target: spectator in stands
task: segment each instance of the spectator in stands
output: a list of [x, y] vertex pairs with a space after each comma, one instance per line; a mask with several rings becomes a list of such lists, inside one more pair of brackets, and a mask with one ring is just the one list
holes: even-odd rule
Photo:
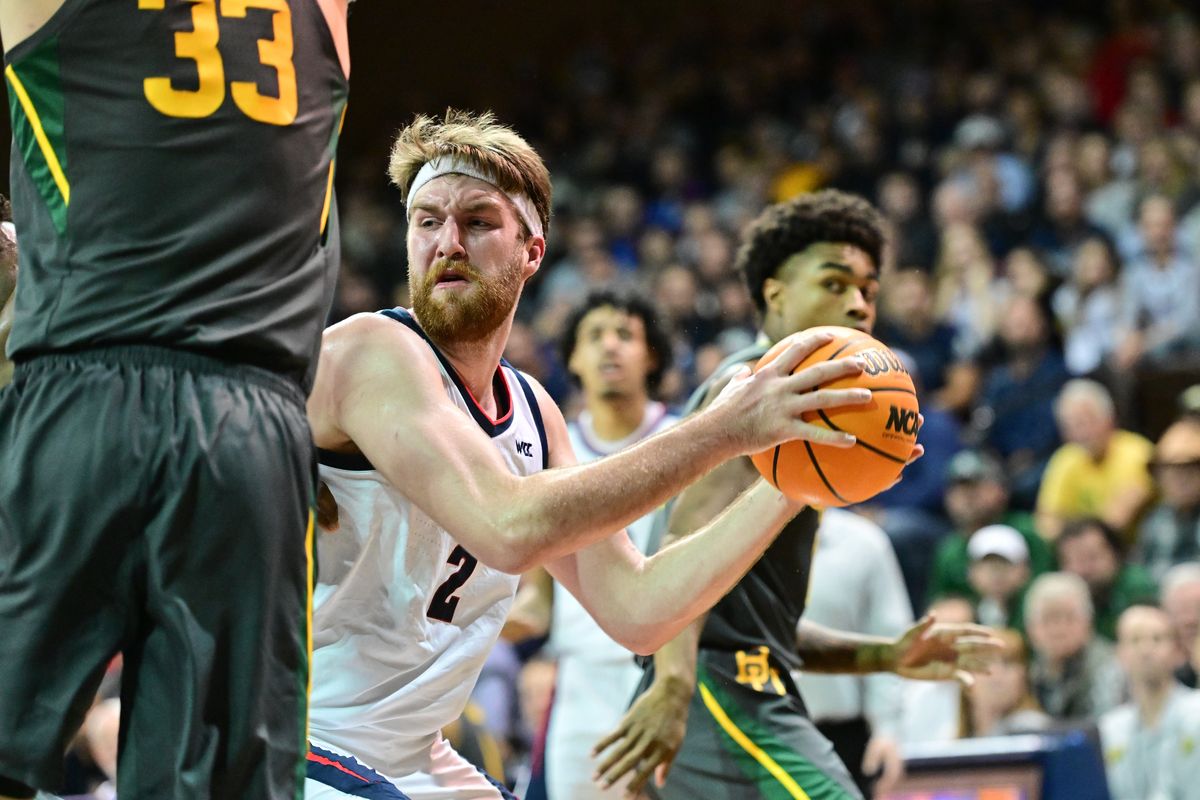
[[1180, 681], [1191, 688], [1197, 688], [1196, 663], [1200, 654], [1200, 562], [1192, 561], [1179, 564], [1167, 571], [1162, 580], [1159, 604], [1167, 614], [1177, 635], [1177, 676]]
[[1035, 579], [1026, 595], [1024, 618], [1033, 653], [1030, 669], [1031, 684], [1042, 708], [1056, 720], [1077, 721], [1092, 719], [1117, 705], [1122, 700], [1123, 676], [1115, 660], [1113, 645], [1096, 635], [1093, 628], [1093, 609], [1087, 584], [1078, 575], [1057, 572], [1044, 574]]
[[971, 358], [985, 346], [997, 331], [997, 311], [993, 292], [995, 287], [996, 269], [994, 261], [979, 230], [965, 223], [953, 223], [942, 232], [938, 259], [934, 272], [934, 309], [938, 319], [954, 328], [956, 335], [954, 346], [956, 357]]
[[1122, 279], [1123, 306], [1121, 320], [1121, 340], [1116, 353], [1117, 367], [1125, 371], [1147, 359], [1160, 364], [1186, 347], [1196, 345], [1200, 320], [1200, 269], [1195, 254], [1185, 252], [1179, 247], [1176, 235], [1175, 212], [1171, 200], [1161, 195], [1152, 195], [1142, 201], [1139, 213], [1139, 228], [1142, 239], [1142, 250], [1123, 268]]
[[1094, 236], [1083, 241], [1074, 251], [1070, 279], [1056, 290], [1052, 298], [1052, 306], [1064, 340], [1064, 357], [1068, 370], [1075, 376], [1089, 376], [1102, 369], [1116, 349], [1122, 303], [1115, 255], [1106, 237]]
[[[1178, 653], [1169, 617], [1159, 608], [1138, 605], [1129, 608], [1122, 614], [1118, 625], [1117, 656], [1128, 678], [1130, 701], [1103, 714], [1099, 722], [1109, 788], [1112, 800], [1147, 800], [1164, 797], [1163, 781], [1171, 770], [1171, 762], [1195, 749], [1196, 741], [1184, 741], [1189, 736], [1181, 726], [1187, 717], [1200, 716], [1200, 694], [1181, 686], [1172, 675]], [[1189, 783], [1189, 792], [1197, 787]]]
[[1095, 516], [1121, 533], [1124, 542], [1132, 542], [1138, 515], [1153, 497], [1154, 485], [1148, 467], [1153, 451], [1152, 443], [1138, 434], [1117, 428], [1115, 407], [1111, 396], [1100, 383], [1086, 379], [1073, 379], [1064, 386], [1055, 404], [1055, 416], [1065, 444], [1056, 450], [1047, 465], [1037, 497], [1037, 522], [1039, 533], [1048, 540], [1055, 540], [1069, 519]]
[[[919, 184], [911, 174], [904, 172], [890, 172], [880, 180], [877, 195], [877, 205], [891, 226], [891, 246], [894, 250], [896, 264], [902, 268], [914, 266], [928, 270], [936, 258], [938, 244], [937, 231], [923, 211], [923, 204]], [[892, 290], [883, 293], [885, 298]]]
[[996, 634], [1004, 641], [1006, 648], [1003, 658], [991, 667], [990, 671], [976, 676], [974, 685], [963, 692], [960, 738], [968, 738], [1007, 735], [1042, 731], [1051, 726], [1054, 721], [1040, 707], [1029, 683], [1026, 647], [1021, 633], [1012, 629], [1001, 629]]
[[1055, 551], [1060, 570], [1080, 576], [1088, 586], [1093, 606], [1093, 625], [1097, 633], [1111, 641], [1115, 640], [1117, 619], [1124, 610], [1132, 605], [1156, 602], [1158, 591], [1155, 582], [1140, 565], [1126, 562], [1123, 556], [1124, 545], [1114, 529], [1098, 519], [1084, 517], [1068, 523], [1055, 543]]
[[1010, 627], [1020, 629], [1023, 597], [1030, 580], [1029, 549], [1020, 532], [1008, 525], [995, 524], [982, 527], [970, 537], [967, 547], [969, 559], [968, 580], [972, 589], [980, 598], [975, 608], [975, 617], [982, 624], [998, 628]]
[[1045, 198], [1044, 219], [1031, 233], [1030, 244], [1043, 254], [1055, 276], [1063, 280], [1070, 274], [1077, 250], [1088, 239], [1103, 234], [1101, 229], [1089, 222], [1083, 214], [1083, 196], [1078, 177], [1070, 169], [1058, 169], [1049, 173], [1045, 180]]
[[1143, 519], [1139, 527], [1134, 560], [1144, 565], [1154, 577], [1161, 578], [1173, 565], [1200, 559], [1200, 419], [1185, 417], [1169, 427], [1160, 438], [1154, 450], [1153, 469], [1160, 491], [1160, 500]]
[[886, 284], [881, 293], [881, 310], [880, 321], [876, 328], [876, 337], [894, 349], [901, 349], [910, 355], [915, 362], [919, 379], [925, 391], [935, 395], [945, 386], [947, 371], [956, 359], [954, 348], [955, 330], [950, 324], [939, 321], [934, 312], [931, 278], [927, 272], [906, 266], [885, 278]]
[[1003, 360], [992, 369], [985, 380], [980, 412], [980, 423], [986, 431], [986, 443], [1003, 457], [1014, 504], [1027, 509], [1033, 505], [1045, 466], [1059, 442], [1053, 411], [1054, 400], [1068, 377], [1061, 355], [1052, 342], [1052, 332], [1047, 312], [1036, 299], [1018, 295], [1009, 300], [1001, 318], [1000, 339], [1003, 349]]
[[998, 461], [983, 451], [964, 450], [951, 459], [947, 470], [946, 509], [954, 527], [954, 534], [943, 540], [936, 550], [929, 588], [929, 598], [935, 601], [943, 597], [964, 597], [973, 605], [981, 598], [972, 587], [968, 577], [970, 558], [967, 545], [973, 533], [987, 525], [1002, 524], [1010, 526], [1020, 534], [1026, 544], [1031, 574], [1035, 577], [1053, 568], [1053, 555], [1048, 545], [1035, 533], [1032, 517], [1028, 513], [1010, 510], [1004, 472]]

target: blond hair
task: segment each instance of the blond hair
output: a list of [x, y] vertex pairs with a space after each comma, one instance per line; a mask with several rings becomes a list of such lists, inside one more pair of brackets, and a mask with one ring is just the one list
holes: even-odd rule
[[390, 153], [388, 173], [392, 181], [406, 198], [413, 180], [426, 163], [440, 157], [452, 157], [466, 160], [493, 178], [498, 188], [507, 193], [523, 194], [531, 200], [542, 225], [543, 232], [548, 231], [551, 205], [551, 186], [549, 173], [542, 159], [532, 147], [512, 129], [497, 122], [490, 111], [478, 114], [450, 108], [441, 121], [427, 115], [419, 115], [397, 135]]

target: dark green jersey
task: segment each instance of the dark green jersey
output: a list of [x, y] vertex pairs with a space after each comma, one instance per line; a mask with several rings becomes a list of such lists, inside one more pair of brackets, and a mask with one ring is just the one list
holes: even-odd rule
[[[710, 611], [700, 637], [700, 647], [734, 653], [740, 651], [755, 656], [766, 646], [771, 656], [790, 671], [801, 667], [796, 645], [796, 627], [805, 607], [819, 514], [811, 508], [806, 508], [790, 522], [745, 576]], [[744, 363], [754, 364], [769, 348], [769, 344], [746, 349], [731, 356], [694, 394], [684, 410], [685, 414], [695, 410], [718, 378], [729, 374], [730, 369]], [[670, 507], [660, 511], [655, 530], [663, 531]], [[780, 672], [783, 682], [791, 685], [787, 672]]]
[[315, 0], [69, 0], [42, 29], [6, 55], [6, 79], [14, 137], [11, 162], [12, 199], [20, 249], [20, 273], [9, 353], [16, 360], [48, 352], [125, 343], [146, 343], [191, 350], [227, 360], [251, 363], [307, 381], [313, 364], [338, 262], [332, 192], [333, 159], [348, 87], [325, 16]]

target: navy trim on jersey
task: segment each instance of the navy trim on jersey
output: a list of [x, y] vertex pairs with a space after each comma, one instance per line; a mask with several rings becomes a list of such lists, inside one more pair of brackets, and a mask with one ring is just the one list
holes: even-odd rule
[[310, 743], [306, 761], [306, 777], [348, 795], [374, 800], [411, 800], [411, 798], [380, 774], [358, 763], [356, 759], [315, 746]]
[[348, 471], [373, 471], [374, 467], [365, 455], [340, 453], [318, 448], [318, 460], [321, 465]]
[[397, 307], [380, 311], [379, 313], [400, 322], [418, 334], [428, 345], [437, 357], [448, 375], [467, 402], [469, 411], [477, 423], [490, 437], [494, 437], [506, 431], [513, 421], [514, 406], [510, 387], [502, 369], [498, 366], [493, 379], [493, 390], [496, 396], [498, 409], [502, 406], [503, 401], [507, 401], [507, 411], [498, 419], [494, 420], [481, 408], [471, 392], [462, 381], [453, 365], [441, 352], [424, 331], [408, 309]]
[[509, 791], [506, 787], [481, 768], [476, 765], [475, 767], [480, 774], [499, 791], [501, 800], [520, 800], [516, 796]]
[[513, 367], [502, 358], [501, 365], [510, 369], [516, 377], [524, 394], [538, 431], [542, 455], [543, 469], [547, 469], [549, 465], [548, 441], [544, 423], [537, 398], [530, 385], [521, 372]]

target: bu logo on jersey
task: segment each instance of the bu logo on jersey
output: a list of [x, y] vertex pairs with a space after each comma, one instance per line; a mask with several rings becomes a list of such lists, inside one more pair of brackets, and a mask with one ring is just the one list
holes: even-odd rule
[[515, 444], [516, 450], [520, 455], [531, 458], [533, 457], [532, 448], [532, 443], [523, 441], [518, 439]]

